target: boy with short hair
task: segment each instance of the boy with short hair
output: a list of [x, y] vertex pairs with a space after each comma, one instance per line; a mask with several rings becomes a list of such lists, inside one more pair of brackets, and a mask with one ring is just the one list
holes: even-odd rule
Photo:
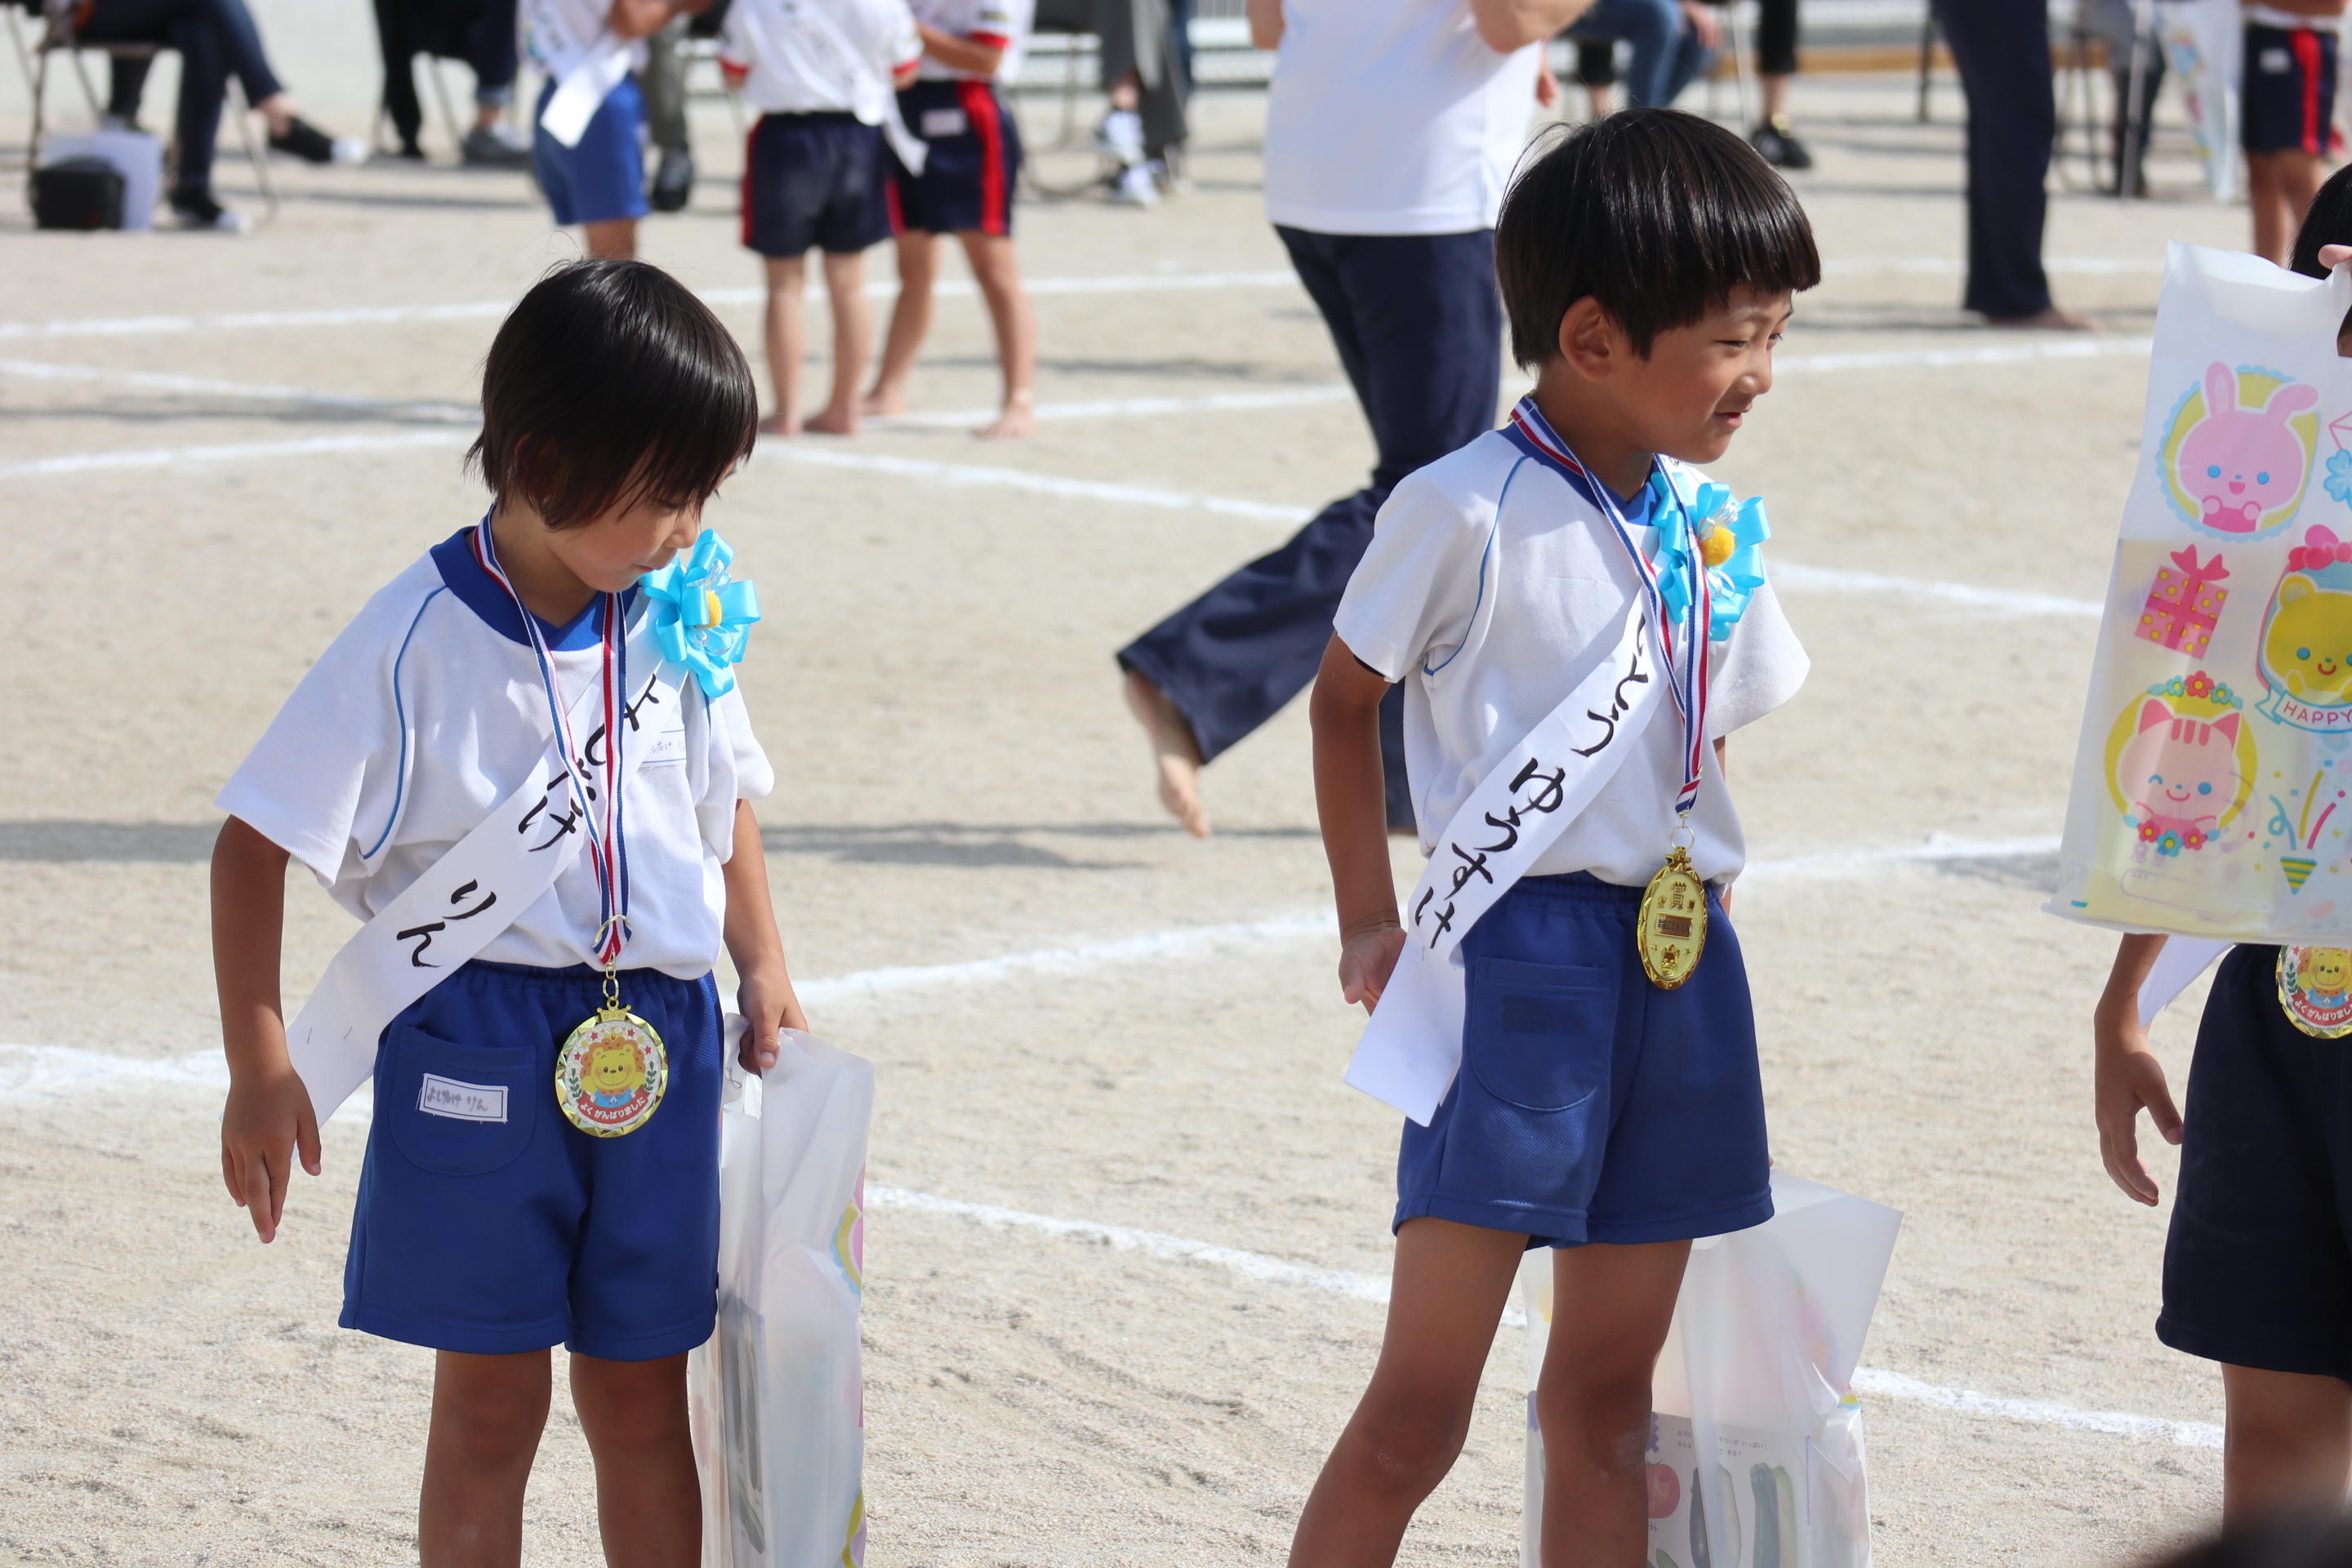
[[[848, 436], [858, 428], [857, 398], [870, 346], [871, 321], [864, 292], [863, 253], [891, 232], [885, 190], [890, 173], [885, 136], [919, 167], [926, 154], [899, 121], [894, 90], [913, 82], [923, 47], [906, 0], [734, 0], [722, 32], [721, 60], [761, 117], [748, 138], [741, 218], [744, 245], [765, 257], [767, 296], [764, 339], [776, 406], [759, 428], [785, 437], [805, 430]], [[831, 397], [820, 415], [803, 420], [797, 389], [805, 342], [803, 310], [806, 252], [821, 246], [834, 330]]]
[[938, 267], [938, 236], [955, 234], [990, 312], [1003, 383], [999, 414], [973, 433], [984, 438], [1022, 437], [1034, 433], [1033, 385], [1035, 367], [1035, 328], [1031, 305], [1021, 283], [1012, 236], [1012, 201], [1023, 158], [1018, 129], [994, 82], [1016, 77], [1034, 11], [1034, 0], [915, 0], [914, 8], [924, 50], [916, 81], [899, 93], [900, 116], [929, 150], [920, 169], [897, 160], [887, 192], [900, 285], [877, 381], [861, 406], [868, 416], [889, 416], [905, 413], [905, 388], [929, 323]]
[[[1724, 737], [1787, 700], [1808, 668], [1753, 552], [1768, 531], [1754, 503], [1736, 509], [1689, 464], [1718, 458], [1771, 380], [1771, 350], [1820, 265], [1805, 216], [1784, 182], [1737, 134], [1686, 113], [1642, 109], [1575, 130], [1527, 165], [1504, 203], [1494, 248], [1516, 358], [1538, 377], [1508, 425], [1405, 479], [1381, 510], [1373, 542], [1348, 585], [1312, 700], [1318, 801], [1339, 913], [1343, 996], [1379, 1009], [1349, 1078], [1360, 1083], [1378, 1034], [1396, 1042], [1426, 1098], [1382, 1090], [1410, 1114], [1400, 1154], [1393, 1300], [1377, 1371], [1303, 1510], [1290, 1561], [1301, 1564], [1389, 1563], [1414, 1510], [1458, 1455], [1496, 1327], [1525, 1249], [1551, 1247], [1559, 1309], [1536, 1399], [1546, 1458], [1545, 1568], [1638, 1563], [1646, 1553], [1644, 1452], [1652, 1381], [1693, 1238], [1757, 1226], [1771, 1215], [1762, 1098], [1747, 977], [1722, 899], [1745, 859], [1741, 829], [1722, 776]], [[1405, 681], [1405, 745], [1429, 873], [1400, 921], [1389, 857], [1378, 713], [1384, 691]]]
[[[224, 1179], [266, 1243], [280, 1224], [293, 1157], [320, 1173], [319, 1124], [361, 1080], [376, 1089], [347, 1264], [342, 1325], [438, 1352], [417, 1528], [424, 1564], [520, 1563], [524, 1489], [550, 1400], [550, 1346], [568, 1345], [573, 1396], [593, 1456], [607, 1561], [690, 1568], [699, 1561], [700, 1497], [686, 1415], [685, 1357], [711, 1335], [716, 1312], [717, 1147], [725, 1028], [710, 968], [722, 939], [739, 971], [746, 1068], [772, 1065], [780, 1026], [805, 1027], [773, 921], [753, 800], [773, 784], [713, 625], [757, 616], [700, 520], [705, 502], [752, 448], [758, 396], [728, 331], [677, 281], [636, 261], [587, 261], [558, 270], [529, 292], [500, 328], [486, 363], [478, 462], [496, 498], [488, 515], [433, 548], [375, 595], [319, 658], [218, 799], [227, 813], [211, 867], [215, 952], [231, 1084], [222, 1126]], [[290, 854], [363, 922], [289, 1026], [278, 989], [284, 878]]]
[[533, 111], [532, 167], [559, 227], [582, 226], [585, 253], [593, 258], [627, 258], [635, 255], [636, 224], [649, 212], [645, 187], [643, 141], [646, 113], [635, 74], [647, 64], [646, 38], [681, 14], [700, 14], [713, 0], [521, 0], [521, 21], [526, 47], [549, 77]]

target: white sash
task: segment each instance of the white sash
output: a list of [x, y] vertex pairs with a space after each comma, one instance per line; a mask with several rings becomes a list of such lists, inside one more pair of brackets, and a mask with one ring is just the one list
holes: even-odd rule
[[877, 73], [870, 60], [844, 37], [824, 5], [806, 0], [781, 0], [778, 8], [786, 23], [802, 23], [819, 55], [829, 57], [826, 63], [845, 74], [859, 104], [856, 117], [866, 123], [880, 125], [894, 153], [911, 174], [920, 176], [927, 163], [929, 144], [908, 131], [899, 111], [896, 89], [885, 77]]
[[1456, 1076], [1461, 1059], [1466, 991], [1458, 944], [1468, 929], [1527, 872], [1614, 774], [1657, 710], [1668, 684], [1652, 652], [1662, 646], [1649, 621], [1650, 596], [1637, 595], [1611, 653], [1485, 777], [1451, 818], [1407, 908], [1407, 941], [1345, 1074], [1347, 1082], [1426, 1126]]
[[524, 0], [525, 18], [533, 49], [556, 79], [557, 86], [538, 122], [566, 149], [576, 146], [605, 98], [630, 72], [634, 46], [604, 26], [587, 38], [574, 33], [561, 7], [546, 0]]
[[[603, 694], [600, 683], [592, 681], [569, 712], [571, 732], [588, 735], [575, 767], [566, 767], [560, 739], [513, 793], [371, 920], [340, 950], [287, 1032], [289, 1055], [321, 1124], [373, 1072], [381, 1033], [395, 1016], [485, 947], [551, 889], [584, 837], [586, 803], [575, 798], [573, 780], [602, 771], [597, 755], [604, 727], [592, 724]], [[629, 729], [635, 731], [639, 710], [677, 703], [683, 670], [662, 662], [643, 598], [629, 639], [630, 664], [653, 670], [625, 710]], [[624, 744], [618, 786], [625, 788], [649, 747]]]

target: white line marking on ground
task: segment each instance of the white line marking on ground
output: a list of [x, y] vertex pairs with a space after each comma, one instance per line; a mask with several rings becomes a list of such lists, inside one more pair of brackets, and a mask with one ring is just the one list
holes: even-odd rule
[[1859, 1367], [1852, 1383], [1855, 1393], [1923, 1402], [1955, 1413], [2120, 1436], [2184, 1447], [2220, 1450], [2223, 1445], [2224, 1428], [2215, 1424], [2086, 1410], [2058, 1404], [1994, 1396], [1969, 1390], [1931, 1385], [1897, 1372]]
[[1797, 374], [1895, 368], [1948, 368], [2049, 361], [2146, 356], [2151, 350], [2152, 339], [2090, 336], [1948, 349], [1907, 349], [1797, 356], [1774, 360], [1775, 374]]
[[443, 430], [320, 437], [290, 440], [88, 453], [0, 464], [0, 479], [178, 466], [182, 464], [412, 447], [461, 446], [469, 438], [466, 433]]
[[[1142, 397], [1035, 405], [1032, 412], [1041, 419], [1127, 417], [1184, 413], [1246, 410], [1308, 405], [1353, 401], [1353, 390], [1343, 384], [1275, 392], [1206, 395], [1189, 397]], [[879, 428], [909, 427], [951, 427], [982, 423], [996, 417], [997, 408], [922, 413], [867, 418], [866, 423]]]
[[920, 479], [945, 485], [1007, 488], [1064, 497], [1165, 510], [1196, 509], [1255, 520], [1297, 524], [1314, 514], [1307, 510], [1291, 506], [1161, 490], [1115, 483], [1076, 479], [1005, 468], [853, 453], [796, 442], [762, 440], [756, 455], [762, 458]]
[[1775, 586], [1811, 591], [1916, 598], [1927, 597], [1978, 609], [2024, 615], [2041, 614], [2096, 618], [2104, 614], [2103, 604], [2021, 590], [1991, 589], [1959, 584], [1930, 582], [1811, 566], [1776, 558], [1768, 568]]
[[1329, 936], [1336, 931], [1336, 918], [1328, 913], [1299, 913], [1248, 922], [1185, 929], [1112, 941], [1071, 945], [940, 965], [883, 967], [797, 984], [795, 989], [805, 1001], [840, 1001], [935, 984], [963, 984], [1007, 980], [1036, 974], [1070, 974], [1109, 963], [1194, 958], [1241, 943], [1309, 936]]
[[0, 374], [29, 379], [115, 384], [163, 392], [234, 396], [263, 401], [291, 402], [358, 413], [404, 417], [426, 417], [444, 422], [479, 425], [479, 407], [444, 402], [399, 402], [372, 397], [319, 393], [300, 388], [163, 374], [0, 358]]
[[[1824, 258], [1822, 268], [1825, 276], [1901, 273], [1964, 275], [1966, 259], [1956, 257], [1895, 258]], [[2042, 266], [2046, 272], [2079, 274], [2116, 274], [2161, 273], [2166, 260], [2161, 254], [2133, 258], [2043, 258]]]

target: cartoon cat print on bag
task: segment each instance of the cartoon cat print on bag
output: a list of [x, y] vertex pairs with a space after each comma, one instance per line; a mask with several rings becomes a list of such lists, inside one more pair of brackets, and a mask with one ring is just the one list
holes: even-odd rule
[[2175, 482], [2206, 528], [2226, 534], [2252, 534], [2284, 521], [2303, 490], [2312, 444], [2289, 424], [2292, 418], [2316, 407], [2318, 392], [2308, 384], [2291, 383], [2275, 386], [2257, 409], [2241, 406], [2239, 374], [2217, 360], [2204, 373], [2202, 416], [2180, 437], [2173, 466]]
[[2135, 734], [2126, 742], [2116, 763], [2116, 782], [2129, 820], [2142, 840], [2168, 857], [2202, 848], [2217, 831], [2222, 816], [2237, 799], [2243, 781], [2238, 752], [2242, 716], [2231, 712], [2210, 722], [2176, 713], [2164, 700], [2150, 697], [2140, 705]]

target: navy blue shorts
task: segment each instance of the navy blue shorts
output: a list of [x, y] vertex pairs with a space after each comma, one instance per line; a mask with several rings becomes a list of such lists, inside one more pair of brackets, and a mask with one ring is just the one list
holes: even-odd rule
[[648, 215], [641, 138], [646, 113], [634, 75], [618, 83], [599, 107], [576, 146], [566, 149], [537, 123], [557, 85], [551, 79], [541, 94], [533, 114], [533, 169], [559, 226], [639, 218]]
[[976, 231], [992, 235], [1011, 235], [1013, 190], [1024, 158], [1017, 126], [991, 83], [977, 81], [918, 81], [898, 93], [899, 108], [907, 127], [929, 145], [924, 174], [915, 177], [892, 155], [892, 177], [887, 193], [892, 232], [914, 230], [945, 234]]
[[2189, 1354], [2251, 1368], [2352, 1379], [2352, 1040], [2306, 1037], [2292, 1025], [2276, 997], [2277, 947], [2239, 945], [2221, 959], [2202, 1016], [2188, 1084], [2179, 1181], [2165, 1252], [2159, 1341]]
[[[374, 1079], [375, 1101], [346, 1268], [341, 1326], [439, 1350], [487, 1354], [529, 1352], [561, 1342], [575, 1352], [614, 1361], [654, 1361], [703, 1344], [715, 1326], [718, 1226], [718, 1137], [724, 1029], [711, 977], [688, 982], [651, 971], [623, 972], [622, 1000], [663, 1037], [672, 1076], [663, 1100], [647, 1122], [622, 1137], [590, 1137], [567, 1121], [555, 1097], [555, 1059], [563, 1039], [601, 1004], [601, 973], [585, 966], [549, 969], [475, 961], [461, 967], [397, 1017], [383, 1036]], [[496, 1110], [503, 1120], [461, 1119], [419, 1109], [426, 1073], [477, 1089], [472, 1108]]]
[[798, 258], [816, 247], [835, 255], [858, 253], [891, 236], [886, 188], [890, 168], [881, 128], [864, 124], [849, 112], [763, 114], [748, 135], [742, 196], [742, 243], [769, 258]]
[[2337, 72], [2337, 40], [2333, 31], [2283, 29], [2249, 23], [2245, 29], [2242, 91], [2242, 147], [2252, 153], [2300, 151], [2314, 156], [2329, 155], [2341, 144], [2332, 121]]
[[1468, 972], [1462, 1069], [1427, 1127], [1404, 1125], [1395, 1226], [1422, 1215], [1527, 1235], [1531, 1247], [1675, 1241], [1747, 1229], [1771, 1217], [1766, 1127], [1750, 999], [1737, 935], [1711, 893], [1707, 946], [1691, 978], [1675, 991], [1658, 990], [1643, 974], [1633, 931], [1643, 891], [1577, 874], [1524, 878], [1476, 922], [1461, 943]]

